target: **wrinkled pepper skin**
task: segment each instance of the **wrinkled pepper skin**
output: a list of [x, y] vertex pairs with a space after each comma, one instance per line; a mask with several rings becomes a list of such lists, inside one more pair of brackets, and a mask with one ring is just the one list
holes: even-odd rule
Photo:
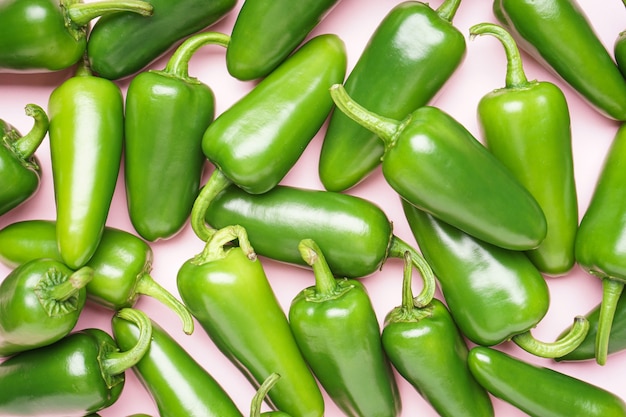
[[0, 119], [0, 177], [3, 183], [0, 192], [0, 216], [24, 203], [34, 195], [39, 188], [41, 179], [41, 169], [35, 153], [47, 134], [49, 121], [45, 111], [36, 104], [28, 104], [25, 109], [26, 114], [34, 118], [34, 125], [30, 132], [23, 136], [15, 127]]
[[574, 416], [597, 417], [617, 417], [626, 416], [626, 405], [622, 399], [612, 393], [584, 381], [548, 368], [541, 367], [528, 363], [492, 348], [478, 346], [471, 349], [468, 358], [469, 369], [480, 384], [495, 396], [513, 405], [533, 417], [569, 417]]
[[316, 284], [299, 292], [292, 301], [289, 310], [289, 322], [298, 346], [319, 382], [338, 407], [346, 416], [363, 417], [393, 417], [400, 414], [401, 402], [396, 382], [389, 362], [384, 353], [380, 335], [380, 327], [367, 290], [360, 281], [352, 279], [336, 279], [326, 264], [323, 253], [313, 240], [305, 239], [298, 246], [304, 260], [313, 268]]
[[50, 96], [48, 105], [50, 150], [56, 209], [57, 231], [57, 243], [64, 261], [70, 268], [75, 269], [85, 265], [97, 248], [105, 225], [120, 169], [124, 130], [124, 103], [120, 88], [111, 81], [93, 75], [82, 65], [73, 76], [54, 89]]
[[[179, 344], [160, 326], [152, 320], [152, 338], [149, 349], [142, 358], [132, 369], [143, 385], [151, 395], [157, 406], [160, 417], [243, 417], [232, 400], [215, 379]], [[123, 350], [129, 349], [137, 343], [140, 333], [140, 329], [130, 321], [115, 316], [112, 321], [112, 328], [114, 337], [119, 347]]]
[[241, 80], [250, 80], [266, 77], [284, 61], [301, 43], [312, 30], [317, 26], [340, 0], [313, 0], [293, 2], [289, 0], [245, 0], [239, 12], [231, 33], [232, 42], [227, 51], [226, 58], [227, 69], [232, 76]]
[[[235, 226], [230, 226], [216, 232], [208, 241], [203, 252], [185, 262], [180, 268], [177, 277], [177, 285], [181, 298], [212, 340], [225, 356], [235, 364], [254, 386], [258, 386], [273, 372], [281, 374], [281, 379], [267, 395], [273, 409], [283, 411], [295, 417], [321, 417], [324, 413], [324, 401], [319, 388], [301, 353], [290, 329], [288, 321], [269, 283], [261, 263], [247, 243], [245, 229]], [[223, 247], [237, 238], [240, 246], [234, 247]]]
[[493, 6], [494, 14], [501, 24], [507, 28], [516, 40], [519, 46], [546, 68], [564, 80], [576, 91], [595, 109], [606, 117], [621, 121], [626, 120], [626, 81], [617, 66], [613, 58], [599, 39], [584, 12], [574, 0], [494, 0]]
[[[466, 44], [464, 35], [452, 25], [452, 20], [461, 0], [446, 0], [435, 11], [426, 3], [415, 1], [404, 1], [395, 6], [383, 19], [372, 36], [344, 84], [347, 92], [364, 106], [386, 117], [402, 118], [412, 111], [426, 104], [437, 94], [463, 61], [466, 53]], [[325, 135], [319, 161], [319, 176], [324, 187], [331, 191], [344, 191], [356, 185], [380, 164], [385, 145], [374, 133], [352, 120], [340, 111], [335, 111], [332, 115]]]
[[137, 73], [170, 49], [179, 41], [217, 22], [227, 15], [235, 6], [237, 0], [176, 0], [148, 0], [154, 10], [150, 17], [145, 17], [132, 13], [121, 13], [99, 19], [94, 25], [90, 33], [87, 51], [90, 65], [95, 73], [104, 78], [115, 80]]

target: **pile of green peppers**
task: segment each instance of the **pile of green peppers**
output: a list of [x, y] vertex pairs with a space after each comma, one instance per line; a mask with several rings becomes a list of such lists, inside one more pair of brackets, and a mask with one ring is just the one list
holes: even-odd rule
[[[600, 386], [559, 370], [562, 362], [590, 361], [590, 366], [610, 365], [626, 347], [626, 111], [626, 22], [608, 47], [577, 0], [495, 0], [478, 5], [461, 0], [404, 0], [383, 7], [388, 12], [375, 16], [357, 56], [346, 37], [325, 30], [349, 0], [211, 0], [0, 0], [0, 85], [47, 88], [46, 103], [27, 102], [25, 112], [33, 127], [22, 135], [19, 120], [0, 119], [0, 353], [0, 416], [119, 416], [127, 390], [142, 389], [147, 402], [134, 401], [133, 408], [166, 417], [398, 417], [421, 412], [406, 399], [411, 395], [433, 414], [448, 417], [497, 417], [503, 402], [528, 416], [626, 417], [626, 399]], [[580, 203], [575, 173], [573, 100], [615, 129], [587, 207]], [[598, 298], [548, 341], [535, 336], [557, 296], [550, 281], [565, 282], [576, 272], [596, 278]], [[439, 105], [440, 95], [464, 97], [455, 79], [469, 60], [481, 60], [488, 40], [493, 40], [491, 61], [504, 76], [473, 103], [476, 127]], [[233, 103], [224, 105], [221, 85], [203, 72], [220, 67], [243, 92]], [[316, 166], [303, 181], [293, 176], [304, 156], [313, 153]], [[375, 181], [394, 197], [390, 203], [360, 192]], [[490, 21], [466, 21], [470, 8], [480, 8]], [[221, 374], [216, 362], [228, 367], [230, 379]], [[383, 305], [387, 289], [396, 304]], [[356, 20], [342, 23], [360, 30]], [[213, 69], [194, 65], [210, 61]]]

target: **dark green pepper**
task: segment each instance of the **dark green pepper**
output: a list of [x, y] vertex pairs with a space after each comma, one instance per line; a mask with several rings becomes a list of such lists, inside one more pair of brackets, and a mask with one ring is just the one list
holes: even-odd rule
[[524, 250], [536, 248], [546, 236], [546, 219], [538, 203], [500, 161], [492, 154], [462, 125], [452, 117], [437, 107], [423, 106], [411, 113], [402, 120], [383, 117], [363, 108], [348, 95], [341, 84], [331, 87], [331, 95], [339, 110], [374, 132], [385, 142], [385, 149], [382, 165], [382, 172], [389, 185], [405, 200], [471, 235], [507, 249]]
[[152, 13], [152, 6], [147, 2], [139, 0], [101, 0], [84, 4], [81, 0], [5, 0], [0, 5], [0, 71], [16, 72], [25, 71], [35, 71], [44, 72], [62, 70], [70, 67], [80, 61], [86, 51], [87, 43], [87, 27], [90, 21], [98, 17], [129, 10], [129, 14], [148, 16]]
[[[148, 350], [141, 359], [132, 369], [143, 385], [154, 399], [161, 417], [243, 417], [232, 400], [215, 379], [179, 344], [161, 327], [152, 320], [152, 339]], [[129, 349], [137, 343], [140, 336], [140, 328], [131, 322], [122, 318], [114, 317], [112, 321], [112, 328], [114, 337], [121, 350]]]
[[28, 104], [25, 108], [25, 113], [34, 119], [34, 125], [30, 132], [22, 136], [16, 128], [7, 122], [0, 120], [0, 174], [3, 184], [0, 194], [0, 215], [4, 214], [25, 202], [35, 194], [39, 187], [41, 175], [39, 162], [34, 154], [47, 134], [49, 121], [45, 111], [36, 104]]
[[0, 352], [0, 356], [8, 356], [19, 352], [52, 344], [69, 334], [74, 328], [85, 304], [86, 296], [85, 285], [93, 278], [93, 270], [87, 266], [74, 273], [61, 263], [50, 259], [38, 259], [26, 263], [16, 268], [6, 276], [0, 284]]
[[442, 302], [434, 298], [426, 307], [415, 308], [412, 290], [412, 266], [408, 253], [405, 257], [404, 275], [402, 289], [402, 304], [392, 310], [386, 315], [382, 332], [382, 342], [385, 353], [399, 374], [411, 384], [439, 415], [444, 417], [465, 416], [473, 416], [486, 417], [494, 415], [493, 405], [486, 391], [478, 384], [469, 371], [467, 364], [468, 348], [448, 310]]
[[[93, 278], [86, 286], [88, 298], [100, 305], [115, 310], [134, 306], [141, 295], [149, 296], [164, 304], [178, 315], [182, 321], [184, 333], [193, 333], [193, 319], [184, 305], [149, 275], [152, 268], [153, 254], [151, 247], [141, 239], [123, 230], [106, 227], [97, 250], [87, 264], [94, 272]], [[16, 267], [37, 258], [49, 258], [62, 261], [56, 242], [56, 227], [54, 221], [38, 220], [27, 220], [11, 224], [0, 230], [0, 261], [10, 267]]]
[[357, 280], [344, 278], [336, 279], [326, 263], [323, 252], [312, 239], [304, 239], [297, 245], [302, 257], [313, 269], [315, 277], [315, 285], [304, 289], [295, 296], [289, 308], [289, 322], [297, 343], [307, 363], [326, 392], [335, 403], [346, 415], [362, 416], [395, 417], [401, 412], [401, 401], [391, 366], [383, 350], [378, 321], [366, 288]]
[[[457, 69], [465, 57], [466, 45], [464, 35], [451, 24], [461, 0], [446, 0], [434, 11], [428, 4], [418, 1], [404, 1], [395, 6], [383, 19], [372, 36], [344, 84], [346, 91], [363, 106], [386, 117], [402, 118], [412, 111], [428, 103]], [[322, 146], [319, 163], [319, 176], [325, 188], [332, 191], [343, 191], [357, 184], [379, 165], [384, 151], [384, 144], [375, 134], [339, 111], [335, 111], [331, 116]]]
[[113, 338], [103, 330], [92, 328], [77, 331], [50, 345], [16, 354], [0, 364], [0, 413], [6, 415], [40, 415], [53, 416], [86, 415], [110, 406], [119, 398], [125, 382], [125, 371], [135, 365], [142, 357], [150, 346], [151, 332], [151, 324], [149, 318], [142, 311], [127, 308], [116, 313], [121, 317], [130, 320], [137, 324], [141, 330], [141, 334], [136, 345], [125, 351], [120, 351]]
[[562, 275], [570, 271], [575, 262], [574, 251], [575, 238], [578, 227], [578, 207], [574, 172], [569, 108], [564, 94], [555, 84], [548, 82], [528, 81], [525, 75], [520, 54], [514, 40], [507, 31], [498, 25], [484, 23], [470, 27], [470, 36], [491, 35], [497, 38], [505, 48], [507, 60], [506, 86], [490, 92], [479, 100], [477, 114], [482, 136], [488, 149], [498, 158], [533, 195], [543, 210], [547, 223], [547, 235], [539, 247], [526, 253], [541, 272], [552, 275]]
[[120, 88], [111, 81], [93, 76], [84, 61], [73, 76], [54, 89], [49, 98], [48, 113], [50, 120], [49, 135], [57, 221], [57, 243], [64, 261], [70, 268], [75, 269], [85, 265], [97, 248], [105, 225], [120, 169], [124, 129], [124, 103]]
[[626, 416], [626, 405], [622, 399], [610, 392], [584, 381], [548, 368], [542, 367], [528, 363], [492, 348], [478, 346], [471, 349], [468, 358], [469, 369], [480, 384], [495, 396], [513, 405], [531, 416], [538, 417], [570, 417], [574, 416], [597, 417], [613, 417]]
[[251, 80], [265, 77], [278, 67], [300, 44], [306, 37], [323, 19], [340, 0], [313, 0], [293, 2], [289, 0], [246, 0], [240, 9], [231, 33], [231, 43], [226, 54], [226, 62], [229, 73], [236, 78], [242, 80]]
[[[282, 378], [268, 394], [273, 408], [284, 411], [295, 417], [321, 417], [324, 412], [324, 401], [316, 381], [302, 356], [292, 333], [287, 319], [268, 281], [261, 263], [247, 239], [245, 230], [238, 226], [228, 226], [217, 231], [207, 242], [203, 252], [185, 262], [180, 268], [177, 278], [178, 289], [182, 299], [216, 345], [249, 379], [253, 385], [258, 386], [273, 372], [279, 373]], [[232, 240], [238, 240], [239, 247], [226, 247]]]
[[190, 59], [199, 48], [208, 44], [216, 44], [227, 47], [229, 39], [227, 35], [214, 32], [203, 32], [188, 38], [173, 54], [164, 70], [144, 71], [133, 78], [128, 88], [126, 97], [124, 162], [127, 203], [131, 222], [139, 235], [150, 241], [172, 237], [181, 229], [189, 217], [194, 202], [199, 190], [202, 173], [206, 160], [201, 148], [202, 136], [214, 117], [215, 107], [215, 97], [210, 87], [188, 74], [188, 64]]
[[564, 80], [594, 108], [607, 117], [622, 121], [626, 120], [626, 82], [612, 57], [597, 36], [592, 26], [583, 11], [575, 0], [494, 0], [493, 7], [495, 16], [510, 32], [516, 40], [519, 46], [546, 68]]

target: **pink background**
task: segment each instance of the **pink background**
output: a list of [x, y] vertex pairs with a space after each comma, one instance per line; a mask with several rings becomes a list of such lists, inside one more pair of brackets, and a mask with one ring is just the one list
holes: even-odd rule
[[[503, 86], [505, 66], [503, 49], [495, 38], [483, 37], [469, 41], [468, 27], [481, 22], [495, 22], [491, 9], [491, 1], [464, 0], [453, 22], [467, 37], [467, 55], [463, 64], [432, 103], [450, 113], [480, 139], [476, 119], [476, 106], [481, 97], [493, 89]], [[554, 82], [562, 88], [567, 97], [571, 112], [575, 169], [581, 218], [587, 206], [605, 155], [618, 126], [617, 122], [606, 119], [588, 106], [568, 87], [524, 54], [525, 67], [528, 78]], [[179, 341], [222, 385], [246, 416], [254, 390], [244, 377], [216, 348], [198, 324], [192, 336], [183, 335], [177, 317], [158, 302], [144, 297], [137, 304]], [[575, 315], [584, 314], [599, 302], [601, 295], [600, 282], [576, 267], [569, 275], [558, 278], [547, 278], [552, 297], [551, 306], [544, 320], [532, 331], [538, 339], [553, 341], [563, 329], [570, 325]], [[344, 40], [348, 54], [348, 72], [353, 67], [370, 36], [381, 20], [400, 1], [362, 0], [342, 0], [312, 34], [335, 33]], [[23, 107], [30, 102], [46, 107], [49, 95], [54, 88], [71, 75], [71, 70], [53, 74], [0, 75], [0, 117], [26, 133], [33, 122], [23, 114]], [[626, 385], [622, 382], [626, 371], [626, 353], [613, 354], [603, 368], [594, 362], [560, 363], [531, 356], [512, 344], [504, 343], [499, 348], [525, 360], [548, 367], [607, 389], [626, 399]], [[226, 72], [223, 48], [207, 47], [197, 52], [190, 64], [190, 73], [212, 87], [216, 95], [217, 114], [221, 113], [253, 87], [254, 83], [235, 80]], [[171, 239], [152, 244], [154, 255], [153, 277], [177, 296], [176, 275], [181, 264], [200, 251], [203, 245], [187, 225], [181, 233]], [[20, 208], [0, 217], [0, 227], [25, 219], [55, 219], [55, 212], [48, 142], [46, 138], [37, 153], [42, 165], [43, 177], [41, 187], [35, 196]], [[369, 291], [381, 325], [386, 313], [400, 303], [402, 261], [391, 258], [380, 271], [362, 280]], [[349, 192], [366, 198], [381, 206], [393, 222], [396, 235], [415, 246], [415, 241], [404, 218], [399, 200], [378, 171]], [[578, 0], [609, 51], [618, 33], [626, 28], [626, 13], [620, 1]], [[312, 271], [281, 264], [262, 258], [266, 272], [285, 312], [296, 293], [313, 283]], [[116, 404], [101, 412], [101, 416], [122, 416], [134, 413], [158, 414], [153, 401], [132, 372], [126, 372], [127, 381], [122, 396]], [[322, 188], [316, 171], [325, 125], [284, 180], [284, 184], [315, 188]], [[397, 374], [403, 403], [403, 415], [437, 416], [434, 410]], [[133, 232], [127, 213], [122, 170], [107, 225]], [[110, 331], [111, 312], [89, 303], [78, 324], [78, 328], [95, 327]], [[241, 4], [241, 0], [232, 12], [210, 29], [229, 34]], [[494, 398], [496, 415], [513, 417], [526, 415], [512, 406]], [[326, 417], [343, 415], [328, 398]], [[150, 66], [159, 69], [164, 67], [169, 53]], [[0, 277], [10, 273], [6, 266], [0, 266]], [[118, 82], [125, 93], [129, 80]], [[433, 9], [442, 4], [440, 0], [431, 2]], [[207, 165], [205, 180], [213, 169]]]

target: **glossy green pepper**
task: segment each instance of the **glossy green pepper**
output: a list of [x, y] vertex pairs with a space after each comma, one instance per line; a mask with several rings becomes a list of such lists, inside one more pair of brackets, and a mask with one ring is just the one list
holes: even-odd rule
[[479, 383], [495, 396], [513, 405], [531, 416], [538, 417], [569, 417], [574, 416], [597, 417], [613, 417], [626, 416], [626, 405], [622, 399], [610, 392], [584, 381], [548, 368], [542, 367], [528, 363], [492, 348], [478, 346], [471, 349], [468, 358], [469, 368]]
[[289, 322], [297, 343], [307, 363], [326, 392], [346, 416], [364, 416], [393, 417], [399, 415], [401, 408], [401, 401], [391, 366], [383, 350], [378, 321], [366, 288], [357, 280], [344, 278], [336, 279], [325, 261], [323, 252], [312, 239], [304, 239], [299, 243], [298, 248], [304, 261], [314, 269], [315, 285], [304, 289], [295, 296], [289, 308]]
[[86, 266], [75, 272], [70, 270], [60, 262], [49, 259], [35, 259], [16, 268], [6, 276], [0, 284], [0, 342], [0, 356], [8, 356], [19, 352], [52, 344], [69, 334], [74, 328], [85, 304], [86, 296], [85, 285], [93, 278], [93, 270]]
[[334, 275], [351, 278], [360, 278], [368, 276], [380, 269], [389, 257], [402, 258], [407, 250], [411, 253], [414, 264], [421, 274], [424, 282], [423, 289], [416, 299], [418, 304], [426, 305], [433, 297], [435, 290], [435, 279], [430, 267], [416, 250], [393, 234], [392, 224], [380, 207], [367, 200], [347, 194], [279, 185], [265, 194], [252, 195], [236, 187], [225, 189], [211, 204], [207, 212], [207, 222], [218, 229], [235, 223], [243, 226], [256, 252], [261, 255], [279, 261], [307, 267], [297, 247], [301, 239], [312, 239], [321, 247], [330, 268]]
[[126, 351], [120, 351], [114, 340], [108, 333], [96, 328], [90, 328], [77, 331], [50, 345], [16, 354], [0, 364], [0, 413], [6, 415], [40, 415], [53, 416], [86, 415], [110, 406], [119, 398], [125, 382], [125, 371], [135, 365], [142, 357], [150, 346], [151, 326], [149, 318], [141, 311], [127, 308], [116, 312], [119, 316], [132, 321], [142, 329], [137, 345]]
[[[428, 103], [457, 69], [465, 57], [466, 43], [463, 34], [451, 24], [461, 0], [446, 0], [434, 11], [428, 4], [418, 1], [405, 1], [398, 4], [385, 16], [376, 29], [344, 84], [346, 91], [363, 106], [386, 117], [402, 118], [412, 111]], [[357, 184], [379, 165], [384, 151], [384, 144], [375, 134], [339, 111], [334, 111], [331, 117], [324, 138], [319, 161], [319, 176], [324, 187], [331, 191], [343, 191]]]
[[267, 394], [273, 386], [277, 383], [281, 376], [277, 373], [272, 373], [267, 377], [259, 387], [253, 398], [251, 402], [250, 417], [291, 417], [290, 415], [284, 412], [280, 411], [270, 411], [261, 413], [261, 408], [264, 400]]
[[516, 40], [519, 46], [546, 68], [554, 73], [566, 82], [576, 91], [594, 108], [607, 117], [621, 121], [626, 120], [626, 82], [612, 57], [597, 36], [589, 20], [575, 0], [494, 0], [493, 7], [495, 16], [510, 32]]
[[124, 161], [126, 194], [130, 220], [138, 234], [149, 241], [169, 238], [178, 233], [189, 217], [194, 202], [199, 190], [202, 173], [206, 161], [201, 145], [203, 134], [213, 120], [215, 111], [215, 98], [212, 90], [198, 79], [189, 76], [188, 69], [189, 60], [198, 49], [207, 44], [216, 44], [227, 47], [230, 38], [226, 35], [214, 32], [202, 32], [189, 38], [177, 48], [164, 69], [142, 72], [133, 78], [128, 88], [126, 97]]
[[139, 0], [101, 0], [94, 2], [84, 3], [80, 0], [4, 0], [0, 5], [0, 71], [7, 72], [37, 71], [44, 72], [62, 70], [70, 67], [80, 61], [86, 51], [87, 43], [87, 27], [91, 20], [108, 14], [127, 11], [148, 17], [152, 12], [152, 6], [147, 2]]
[[[613, 47], [613, 55], [615, 59], [617, 66], [624, 76], [626, 76], [626, 29], [625, 31], [620, 32], [616, 38]], [[626, 6], [626, 0], [623, 0], [624, 5]]]
[[228, 14], [235, 6], [237, 0], [149, 0], [155, 11], [148, 19], [132, 13], [122, 13], [101, 18], [94, 25], [90, 33], [87, 49], [90, 65], [95, 73], [104, 78], [111, 79], [120, 79], [140, 71], [186, 37], [212, 25]]
[[231, 33], [231, 43], [226, 54], [226, 62], [229, 73], [234, 77], [241, 80], [251, 80], [265, 77], [278, 67], [301, 43], [306, 37], [323, 19], [340, 0], [312, 0], [293, 2], [289, 0], [246, 0], [239, 11]]
[[376, 133], [386, 145], [382, 163], [382, 172], [389, 185], [405, 200], [471, 235], [507, 249], [524, 250], [536, 248], [546, 236], [546, 219], [539, 204], [499, 160], [492, 154], [462, 125], [448, 114], [436, 107], [430, 106], [421, 107], [400, 120], [384, 117], [365, 109], [348, 95], [341, 84], [331, 87], [331, 95], [340, 110], [359, 123]]
[[[149, 349], [132, 369], [140, 381], [154, 399], [161, 417], [243, 417], [230, 397], [213, 377], [173, 338], [161, 327], [152, 320], [152, 338]], [[115, 316], [112, 321], [112, 328], [114, 337], [119, 347], [123, 350], [129, 349], [137, 343], [140, 336], [140, 328], [130, 321]]]
[[[185, 262], [179, 270], [177, 277], [178, 290], [184, 302], [212, 340], [225, 356], [235, 364], [254, 386], [258, 386], [273, 372], [279, 373], [282, 378], [267, 395], [273, 408], [284, 411], [295, 417], [321, 417], [324, 412], [324, 401], [316, 381], [304, 360], [292, 333], [287, 319], [269, 283], [262, 265], [248, 241], [245, 230], [238, 226], [228, 226], [217, 231], [207, 242], [203, 252]], [[238, 240], [239, 246], [228, 246], [232, 240]]]
[[[183, 331], [188, 334], [193, 332], [193, 319], [184, 305], [149, 275], [152, 268], [153, 254], [151, 247], [141, 239], [123, 230], [106, 227], [97, 250], [87, 264], [94, 272], [93, 278], [86, 286], [88, 298], [98, 304], [114, 310], [134, 306], [141, 295], [149, 296], [164, 304], [178, 315], [183, 323]], [[10, 224], [0, 230], [0, 261], [11, 268], [39, 258], [49, 258], [62, 261], [56, 242], [56, 227], [54, 221], [40, 220], [26, 220]]]
[[23, 136], [15, 127], [0, 119], [0, 178], [2, 178], [3, 186], [0, 192], [0, 215], [4, 214], [25, 202], [35, 194], [40, 185], [41, 173], [38, 159], [34, 154], [44, 139], [48, 131], [49, 120], [44, 110], [36, 104], [28, 104], [25, 108], [26, 114], [34, 119], [34, 125], [30, 132]]
[[468, 348], [448, 310], [442, 302], [434, 298], [426, 307], [415, 308], [412, 287], [412, 268], [410, 255], [406, 253], [405, 258], [401, 305], [391, 310], [385, 317], [382, 333], [382, 342], [384, 351], [395, 368], [403, 378], [407, 380], [441, 417], [472, 416], [488, 417], [494, 415], [493, 405], [486, 391], [478, 384], [469, 371], [467, 364]]
[[124, 129], [124, 103], [120, 88], [111, 81], [93, 75], [83, 61], [73, 76], [54, 89], [49, 98], [48, 113], [50, 120], [49, 131], [50, 149], [56, 209], [57, 231], [57, 243], [64, 261], [72, 270], [85, 265], [97, 248], [105, 225], [120, 169]]

